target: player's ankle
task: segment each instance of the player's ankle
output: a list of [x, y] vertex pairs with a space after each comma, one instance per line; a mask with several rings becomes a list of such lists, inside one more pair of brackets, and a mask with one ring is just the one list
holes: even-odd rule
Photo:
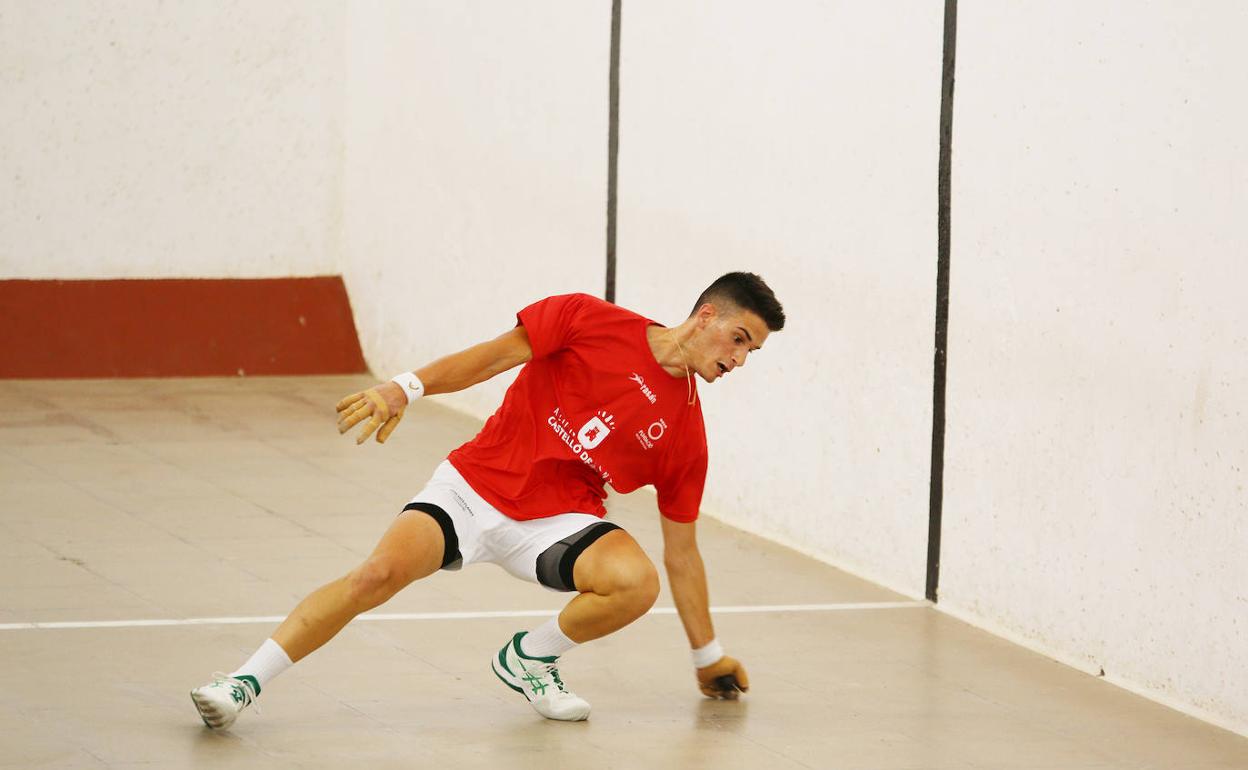
[[566, 635], [560, 626], [558, 617], [554, 617], [535, 629], [521, 636], [519, 643], [520, 650], [524, 655], [536, 658], [559, 657], [578, 645]]
[[238, 669], [228, 675], [238, 679], [252, 679], [256, 686], [257, 695], [270, 681], [293, 664], [290, 658], [280, 644], [271, 638], [266, 640], [248, 660]]

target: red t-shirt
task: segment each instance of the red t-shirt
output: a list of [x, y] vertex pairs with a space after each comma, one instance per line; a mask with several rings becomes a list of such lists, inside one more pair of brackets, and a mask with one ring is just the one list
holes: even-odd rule
[[502, 404], [476, 437], [451, 453], [448, 459], [479, 495], [500, 511], [514, 519], [525, 520], [572, 512], [604, 515], [605, 484], [624, 494], [650, 483], [657, 487], [659, 512], [674, 521], [689, 522], [697, 519], [707, 466], [707, 450], [700, 401], [688, 405], [688, 379], [671, 377], [655, 360], [645, 333], [653, 321], [587, 294], [548, 297], [520, 311], [517, 318], [528, 334], [533, 354], [507, 392]]

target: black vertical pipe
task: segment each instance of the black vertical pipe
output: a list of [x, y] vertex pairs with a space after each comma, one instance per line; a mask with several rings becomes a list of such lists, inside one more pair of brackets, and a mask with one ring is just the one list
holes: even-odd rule
[[619, 124], [620, 29], [622, 0], [612, 0], [609, 81], [608, 185], [607, 206], [607, 254], [605, 300], [615, 303], [616, 287], [616, 248]]
[[938, 259], [934, 365], [933, 416], [927, 569], [925, 594], [928, 601], [937, 602], [940, 564], [946, 406], [946, 380], [950, 278], [951, 190], [952, 129], [956, 40], [957, 0], [945, 0], [944, 13], [942, 79], [938, 173]]

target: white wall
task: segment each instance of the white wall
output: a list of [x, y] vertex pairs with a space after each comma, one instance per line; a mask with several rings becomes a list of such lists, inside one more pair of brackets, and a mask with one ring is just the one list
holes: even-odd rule
[[[347, 38], [346, 207], [343, 272], [351, 296], [364, 354], [374, 372], [382, 376], [414, 368], [440, 356], [513, 328], [516, 310], [546, 295], [581, 290], [601, 296], [605, 281], [606, 180], [610, 3], [559, 0], [518, 4], [486, 1], [459, 3], [393, 1], [351, 5]], [[443, 399], [482, 417], [496, 409], [510, 376]]]
[[1248, 409], [1248, 317], [1243, 270], [1248, 248], [1248, 113], [1242, 97], [1248, 90], [1243, 41], [1248, 35], [1248, 7], [1233, 3], [994, 2], [964, 0], [959, 5], [947, 462], [941, 606], [1081, 666], [1245, 732], [1248, 728], [1248, 495]]
[[0, 278], [245, 277], [336, 273], [341, 214], [343, 4], [334, 0], [277, 3], [234, 0], [166, 3], [155, 0], [81, 0], [47, 3], [5, 0], [0, 3], [0, 214]]
[[742, 269], [762, 273], [785, 306], [789, 324], [739, 371], [702, 391], [712, 456], [704, 509], [723, 520], [782, 541], [911, 595], [923, 595], [929, 483], [936, 230], [936, 173], [940, 83], [941, 3], [776, 3], [685, 1], [626, 5], [622, 27], [619, 301], [672, 325], [684, 319], [701, 289], [725, 271]]

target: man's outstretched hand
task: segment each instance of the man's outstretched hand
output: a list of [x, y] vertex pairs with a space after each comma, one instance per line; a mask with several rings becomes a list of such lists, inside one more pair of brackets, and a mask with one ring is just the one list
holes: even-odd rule
[[376, 441], [383, 444], [401, 421], [408, 400], [401, 387], [392, 381], [387, 381], [361, 392], [350, 395], [342, 399], [337, 405], [339, 433], [343, 434], [364, 420], [369, 420], [362, 432], [357, 436], [356, 443], [361, 444], [376, 431]]
[[739, 661], [729, 656], [725, 656], [717, 662], [707, 667], [696, 669], [699, 688], [704, 695], [710, 698], [736, 700], [740, 693], [747, 692], [749, 688], [748, 677], [744, 668]]

